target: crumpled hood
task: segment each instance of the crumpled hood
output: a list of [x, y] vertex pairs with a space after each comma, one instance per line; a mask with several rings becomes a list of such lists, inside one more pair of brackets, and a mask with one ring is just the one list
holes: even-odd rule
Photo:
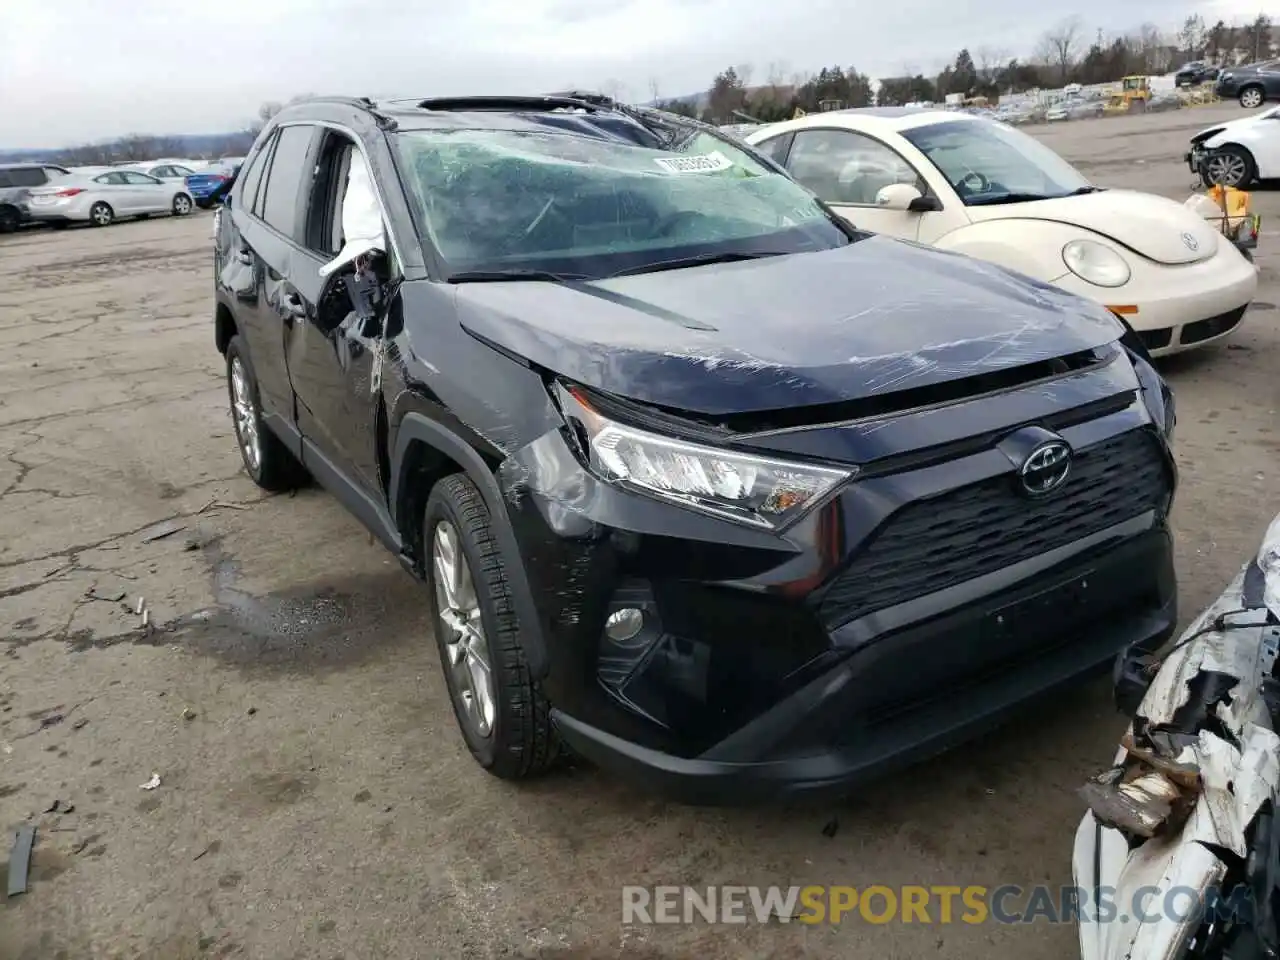
[[1155, 195], [1125, 190], [1107, 190], [1078, 196], [1003, 205], [969, 207], [965, 210], [975, 222], [1010, 219], [1042, 220], [1078, 226], [1088, 231], [1105, 236], [1145, 257], [1162, 264], [1187, 264], [1207, 259], [1217, 252], [1219, 235], [1206, 221], [1190, 212], [1180, 203]]
[[881, 237], [873, 237], [836, 250], [668, 271], [587, 283], [513, 282], [458, 284], [459, 322], [471, 333], [555, 373], [594, 388], [652, 404], [711, 415], [787, 408], [865, 398], [1045, 360], [1114, 342], [1123, 332], [1121, 325], [1101, 306], [987, 263]]

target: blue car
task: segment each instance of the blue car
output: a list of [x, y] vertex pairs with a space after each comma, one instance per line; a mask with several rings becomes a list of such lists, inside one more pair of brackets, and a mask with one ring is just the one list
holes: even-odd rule
[[237, 166], [226, 168], [216, 168], [204, 173], [193, 174], [185, 178], [186, 188], [198, 207], [207, 209], [215, 205], [231, 188], [241, 167]]

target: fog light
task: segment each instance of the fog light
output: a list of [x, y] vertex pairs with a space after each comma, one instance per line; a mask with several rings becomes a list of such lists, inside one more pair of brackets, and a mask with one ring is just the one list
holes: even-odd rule
[[605, 625], [605, 634], [612, 641], [618, 643], [624, 643], [636, 637], [642, 629], [644, 624], [644, 618], [641, 610], [633, 607], [627, 607], [616, 610], [608, 616]]

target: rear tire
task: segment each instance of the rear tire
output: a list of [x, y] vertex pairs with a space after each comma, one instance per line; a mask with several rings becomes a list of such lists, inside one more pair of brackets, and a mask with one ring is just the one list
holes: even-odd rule
[[[422, 543], [434, 633], [456, 719], [471, 754], [484, 769], [501, 779], [516, 780], [533, 777], [550, 769], [563, 754], [546, 699], [530, 672], [520, 639], [520, 626], [511, 596], [507, 567], [521, 561], [505, 556], [493, 532], [491, 516], [477, 487], [462, 473], [440, 479], [430, 493], [424, 513]], [[487, 659], [487, 670], [478, 668], [477, 658]], [[487, 690], [479, 688], [485, 674], [489, 680]]]
[[115, 220], [115, 213], [111, 206], [105, 202], [100, 201], [93, 204], [90, 210], [90, 221], [94, 226], [104, 227], [109, 225]]
[[1241, 106], [1246, 109], [1255, 109], [1263, 105], [1265, 101], [1265, 92], [1262, 86], [1258, 85], [1251, 85], [1242, 89], [1239, 94], [1239, 101]]
[[17, 209], [11, 206], [5, 205], [0, 205], [0, 234], [4, 234], [14, 232], [18, 229], [21, 219]]
[[172, 206], [172, 212], [174, 216], [185, 216], [191, 213], [193, 204], [191, 199], [186, 193], [179, 193], [174, 198]]
[[259, 487], [270, 492], [281, 492], [305, 485], [308, 473], [279, 438], [263, 423], [256, 377], [250, 364], [244, 342], [240, 337], [236, 336], [229, 341], [226, 352], [227, 376], [230, 406], [237, 443], [246, 472]]

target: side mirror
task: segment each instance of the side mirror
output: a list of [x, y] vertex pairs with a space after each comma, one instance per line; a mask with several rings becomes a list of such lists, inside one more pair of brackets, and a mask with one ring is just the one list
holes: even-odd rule
[[881, 188], [876, 195], [876, 205], [885, 209], [919, 213], [940, 210], [941, 206], [936, 197], [926, 197], [913, 185], [898, 183]]

